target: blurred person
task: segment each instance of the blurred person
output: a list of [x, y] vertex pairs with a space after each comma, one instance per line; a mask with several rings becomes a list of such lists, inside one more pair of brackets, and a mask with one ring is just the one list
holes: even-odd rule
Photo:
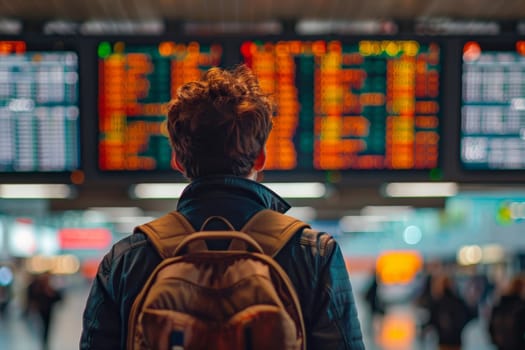
[[419, 283], [415, 291], [414, 296], [414, 303], [418, 306], [426, 309], [430, 306], [432, 297], [431, 289], [432, 283], [432, 279], [433, 275], [423, 270], [418, 277]]
[[524, 296], [525, 290], [525, 280], [524, 276], [515, 276], [510, 282], [508, 287], [503, 293], [492, 309], [489, 319], [488, 329], [491, 341], [496, 346], [498, 350], [521, 350], [525, 349], [525, 300]]
[[379, 285], [377, 273], [376, 271], [372, 271], [370, 282], [364, 292], [363, 298], [366, 302], [369, 309], [369, 316], [368, 327], [367, 331], [372, 335], [379, 334], [384, 316], [386, 311], [384, 303], [379, 293]]
[[49, 349], [49, 338], [52, 321], [53, 313], [56, 304], [64, 298], [61, 291], [53, 287], [50, 279], [51, 275], [48, 271], [34, 276], [27, 287], [27, 312], [31, 315], [37, 315], [41, 326], [41, 343], [43, 349]]
[[474, 317], [482, 317], [486, 316], [487, 305], [489, 305], [494, 291], [494, 285], [485, 274], [481, 274], [475, 273], [467, 278], [465, 283], [463, 295]]
[[442, 274], [443, 270], [442, 262], [439, 260], [430, 260], [424, 262], [423, 268], [418, 273], [416, 279], [415, 288], [412, 297], [412, 302], [414, 306], [416, 314], [416, 329], [417, 335], [420, 341], [425, 341], [426, 337], [431, 329], [430, 322], [430, 310], [432, 303], [432, 287], [434, 279], [434, 276]]
[[12, 299], [13, 295], [13, 283], [14, 279], [13, 272], [9, 266], [5, 265], [0, 265], [0, 318], [4, 318], [8, 313], [9, 305]]
[[438, 346], [440, 350], [460, 350], [462, 345], [462, 336], [463, 330], [472, 317], [470, 310], [468, 306], [458, 293], [454, 282], [449, 276], [443, 275], [438, 275], [433, 278], [432, 288], [432, 296], [430, 300], [429, 311], [429, 325], [435, 329], [438, 340]]
[[[173, 152], [173, 164], [190, 182], [178, 201], [176, 210], [187, 218], [193, 227], [200, 227], [211, 216], [223, 216], [238, 230], [256, 213], [267, 208], [283, 213], [291, 206], [275, 193], [257, 181], [264, 167], [266, 158], [265, 145], [272, 126], [272, 105], [267, 95], [263, 93], [253, 73], [244, 65], [230, 71], [214, 67], [206, 72], [201, 80], [188, 83], [179, 88], [174, 99], [168, 106], [167, 128]], [[341, 349], [364, 350], [361, 329], [352, 289], [340, 247], [332, 237], [324, 232], [306, 236], [300, 229], [274, 258], [288, 274], [298, 294], [306, 327], [307, 349]], [[80, 349], [125, 349], [130, 309], [142, 286], [162, 259], [144, 233], [139, 231], [117, 242], [102, 260], [85, 306]]]
[[416, 331], [420, 341], [424, 341], [430, 326], [430, 309], [432, 305], [432, 293], [433, 273], [426, 268], [420, 272], [418, 277], [419, 281], [418, 285], [413, 296], [413, 302], [416, 313], [417, 325]]
[[9, 304], [12, 298], [12, 284], [5, 284], [7, 285], [0, 284], [0, 318], [3, 318], [7, 315]]
[[374, 272], [368, 287], [365, 292], [365, 299], [369, 306], [372, 316], [381, 316], [385, 314], [385, 307], [378, 290], [379, 286], [378, 281], [377, 274]]

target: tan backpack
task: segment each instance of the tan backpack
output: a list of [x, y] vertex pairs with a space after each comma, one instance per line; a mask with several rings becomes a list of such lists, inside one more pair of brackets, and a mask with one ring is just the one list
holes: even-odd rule
[[[128, 321], [127, 350], [152, 349], [174, 350], [207, 349], [262, 349], [306, 349], [305, 328], [300, 305], [295, 289], [286, 273], [273, 258], [295, 233], [309, 225], [296, 219], [272, 210], [263, 210], [254, 215], [240, 231], [236, 231], [226, 219], [214, 216], [207, 219], [198, 233], [179, 212], [172, 212], [158, 219], [138, 227], [136, 231], [144, 232], [164, 259], [153, 272], [134, 302]], [[219, 219], [227, 223], [231, 231], [202, 231], [212, 219]], [[232, 240], [227, 250], [208, 250], [206, 242], [210, 240]]]

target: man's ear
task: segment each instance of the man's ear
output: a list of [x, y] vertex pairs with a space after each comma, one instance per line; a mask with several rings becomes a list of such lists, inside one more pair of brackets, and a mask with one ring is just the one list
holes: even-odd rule
[[264, 169], [266, 160], [266, 150], [264, 146], [261, 150], [254, 163], [254, 165], [253, 169], [258, 172], [262, 171]]
[[177, 170], [183, 174], [185, 174], [185, 172], [184, 168], [178, 160], [175, 153], [176, 152], [172, 152], [172, 156], [171, 163], [172, 167]]

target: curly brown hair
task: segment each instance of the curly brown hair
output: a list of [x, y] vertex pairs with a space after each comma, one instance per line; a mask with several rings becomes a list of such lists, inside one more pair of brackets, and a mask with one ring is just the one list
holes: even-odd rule
[[187, 83], [179, 88], [175, 98], [169, 103], [167, 126], [171, 144], [177, 160], [184, 169], [186, 178], [192, 179], [202, 176], [218, 174], [226, 174], [240, 176], [248, 176], [254, 163], [264, 146], [272, 127], [273, 106], [268, 96], [263, 93], [253, 72], [246, 65], [239, 65], [231, 71], [215, 67], [208, 70], [200, 80]]

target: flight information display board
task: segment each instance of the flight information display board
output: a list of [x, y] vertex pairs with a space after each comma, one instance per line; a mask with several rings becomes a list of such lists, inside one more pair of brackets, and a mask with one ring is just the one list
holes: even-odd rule
[[462, 80], [461, 139], [461, 163], [466, 170], [525, 170], [525, 41], [506, 42], [501, 39], [496, 42], [484, 43], [473, 41], [466, 42], [463, 47]]
[[437, 168], [439, 159], [440, 121], [440, 86], [441, 64], [440, 44], [433, 42], [426, 43], [413, 40], [357, 40], [352, 42], [315, 40], [291, 40], [287, 41], [244, 41], [240, 48], [243, 61], [255, 71], [264, 90], [274, 96], [277, 107], [274, 127], [267, 146], [267, 170], [425, 170]]
[[80, 161], [79, 116], [79, 62], [78, 55], [75, 51], [48, 49], [35, 49], [25, 41], [0, 41], [0, 173], [67, 172], [78, 169]]
[[98, 87], [98, 169], [104, 171], [155, 171], [172, 169], [171, 160], [171, 150], [165, 126], [166, 112], [166, 105], [172, 98], [178, 87], [186, 82], [199, 79], [203, 71], [221, 64], [222, 48], [219, 44], [205, 44], [194, 41], [183, 43], [167, 41], [151, 44], [138, 44], [120, 41], [115, 42], [103, 41], [98, 44]]

